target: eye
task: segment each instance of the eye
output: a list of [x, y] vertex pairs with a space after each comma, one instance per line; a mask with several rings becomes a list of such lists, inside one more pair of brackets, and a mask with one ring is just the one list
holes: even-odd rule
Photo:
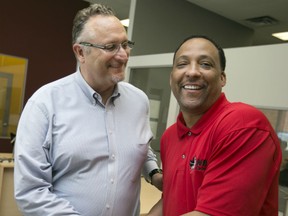
[[123, 49], [127, 49], [128, 47], [128, 41], [124, 42], [121, 44], [121, 45]]
[[105, 50], [109, 51], [110, 52], [111, 52], [117, 49], [117, 45], [115, 44], [108, 44], [106, 45], [105, 46]]
[[201, 62], [200, 65], [200, 67], [206, 70], [208, 70], [212, 68], [212, 64], [208, 62]]
[[176, 62], [175, 66], [178, 68], [182, 68], [186, 66], [188, 64], [187, 61], [178, 61], [180, 62]]

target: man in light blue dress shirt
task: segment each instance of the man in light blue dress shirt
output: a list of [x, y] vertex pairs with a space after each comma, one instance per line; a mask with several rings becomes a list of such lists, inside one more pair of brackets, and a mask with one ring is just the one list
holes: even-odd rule
[[123, 82], [125, 69], [133, 43], [127, 39], [126, 31], [111, 9], [102, 5], [95, 4], [78, 12], [74, 20], [72, 34], [73, 50], [79, 63], [79, 70], [68, 76], [48, 84], [37, 90], [27, 102], [20, 119], [17, 131], [15, 147], [15, 197], [20, 210], [26, 216], [72, 216], [76, 215], [87, 216], [134, 216], [139, 215], [140, 207], [140, 197], [141, 169], [147, 179], [153, 175], [152, 183], [161, 190], [162, 176], [158, 171], [157, 161], [154, 154], [149, 146], [152, 136], [149, 124], [149, 104], [147, 96], [140, 90], [130, 84]]

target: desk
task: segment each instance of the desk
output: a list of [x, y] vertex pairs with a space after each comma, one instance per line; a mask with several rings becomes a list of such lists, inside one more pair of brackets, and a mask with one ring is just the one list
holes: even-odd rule
[[19, 213], [18, 208], [14, 199], [14, 166], [12, 154], [4, 153], [0, 153], [0, 216], [21, 216], [20, 211]]

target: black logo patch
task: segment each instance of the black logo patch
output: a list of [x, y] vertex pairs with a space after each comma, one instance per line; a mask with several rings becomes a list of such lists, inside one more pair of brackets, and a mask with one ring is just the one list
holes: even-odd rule
[[190, 165], [190, 169], [195, 170], [193, 169], [198, 170], [206, 170], [207, 166], [207, 160], [205, 159], [200, 159], [195, 156], [191, 159], [193, 160], [190, 160], [189, 167]]

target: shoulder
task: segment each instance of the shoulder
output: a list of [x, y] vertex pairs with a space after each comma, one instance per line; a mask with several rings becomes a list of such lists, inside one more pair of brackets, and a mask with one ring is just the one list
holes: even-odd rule
[[232, 117], [237, 117], [237, 115], [239, 119], [244, 118], [242, 119], [251, 120], [256, 118], [265, 119], [266, 119], [265, 115], [257, 108], [251, 105], [243, 103], [237, 102], [238, 103], [234, 102], [235, 103], [230, 103], [227, 108], [228, 112], [230, 113]]
[[228, 127], [241, 128], [246, 128], [250, 127], [255, 128], [255, 127], [260, 129], [269, 130], [271, 129], [271, 126], [267, 118], [260, 110], [255, 107], [248, 104], [237, 102], [238, 103], [234, 102], [235, 103], [231, 103], [225, 107], [222, 113], [220, 120], [223, 123], [227, 123], [226, 126], [231, 125]]
[[177, 123], [175, 123], [173, 124], [167, 128], [165, 130], [163, 133], [161, 139], [163, 143], [165, 140], [169, 140], [167, 141], [171, 140], [172, 136], [173, 138], [177, 138], [178, 136], [178, 132]]
[[34, 92], [32, 96], [30, 97], [25, 105], [25, 108], [29, 107], [29, 109], [36, 109], [40, 108], [41, 110], [45, 110], [49, 109], [66, 96], [70, 95], [75, 93], [71, 93], [72, 86], [75, 85], [73, 74], [67, 76], [44, 85]]
[[129, 83], [123, 81], [118, 83], [119, 91], [124, 91], [133, 93], [138, 94], [140, 94], [147, 95], [144, 93], [145, 92], [135, 86]]
[[[51, 82], [46, 84], [42, 86], [37, 90], [36, 90], [30, 98], [29, 100], [40, 100], [41, 98], [46, 99], [42, 97], [49, 97], [54, 94], [57, 95], [59, 95], [60, 91], [65, 91], [66, 88], [63, 88], [64, 86], [71, 85], [71, 83], [75, 83], [73, 81], [73, 74], [67, 76]], [[49, 98], [45, 98], [47, 99]]]
[[144, 100], [148, 100], [148, 98], [146, 94], [140, 89], [129, 83], [125, 82], [119, 82], [118, 84], [119, 92], [121, 95], [121, 97], [124, 96], [132, 98], [138, 98]]

